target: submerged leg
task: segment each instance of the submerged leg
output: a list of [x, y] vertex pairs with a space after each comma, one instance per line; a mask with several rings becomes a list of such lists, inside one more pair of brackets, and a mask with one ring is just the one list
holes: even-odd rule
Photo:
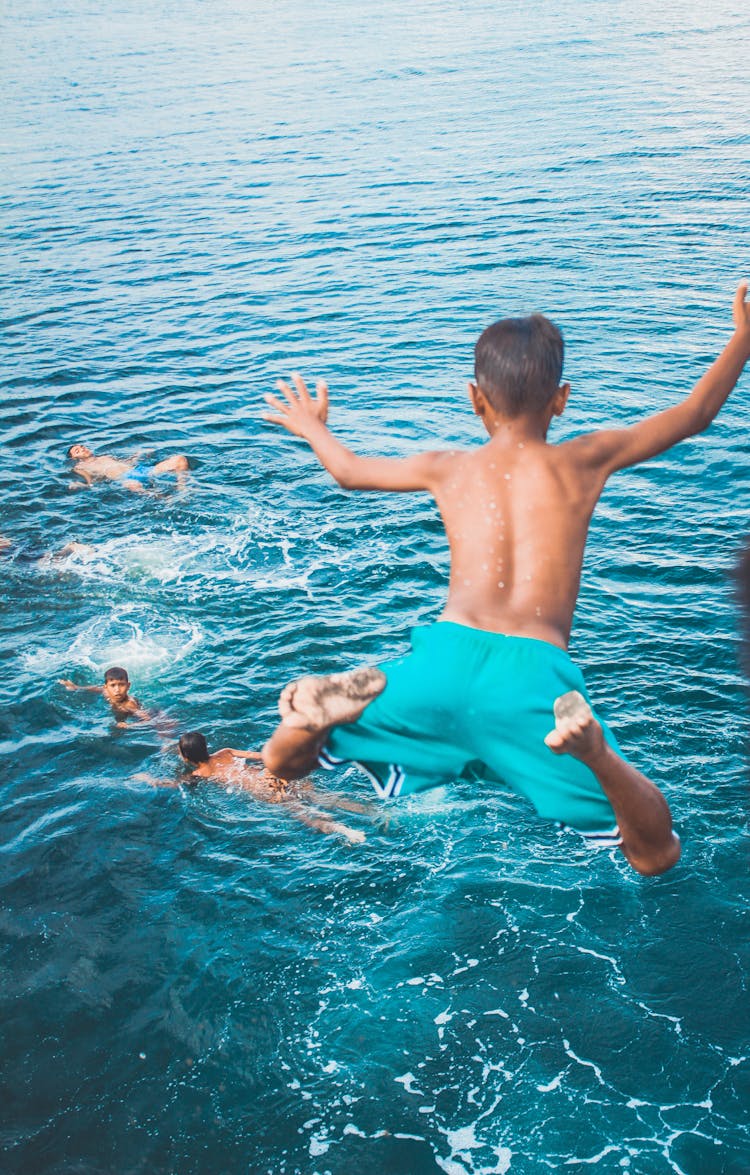
[[304, 677], [287, 685], [280, 696], [279, 705], [282, 720], [262, 750], [263, 762], [271, 773], [284, 779], [297, 779], [309, 773], [317, 763], [319, 753], [332, 727], [354, 722], [370, 702], [382, 692], [386, 684], [385, 674], [375, 667], [363, 667], [346, 672], [318, 677]]
[[157, 463], [152, 467], [152, 471], [156, 474], [160, 474], [169, 472], [180, 473], [186, 472], [190, 469], [188, 458], [183, 454], [176, 454]]
[[554, 707], [556, 726], [544, 741], [557, 754], [570, 754], [588, 766], [595, 776], [611, 804], [622, 836], [622, 850], [634, 870], [645, 875], [655, 875], [668, 871], [679, 859], [681, 850], [679, 838], [673, 833], [671, 814], [664, 796], [654, 784], [618, 755], [606, 742], [602, 728], [582, 695], [574, 690], [557, 698]]
[[190, 466], [188, 458], [183, 454], [177, 454], [163, 460], [154, 465], [151, 472], [156, 475], [160, 475], [166, 473], [174, 473], [175, 475], [178, 489], [183, 490], [186, 486]]

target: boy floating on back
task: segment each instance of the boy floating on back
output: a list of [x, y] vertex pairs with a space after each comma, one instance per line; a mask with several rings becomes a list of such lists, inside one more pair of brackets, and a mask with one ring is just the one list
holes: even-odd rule
[[281, 722], [262, 752], [269, 772], [290, 779], [307, 773], [316, 763], [359, 762], [383, 796], [404, 795], [470, 775], [504, 782], [527, 797], [540, 814], [590, 834], [607, 829], [634, 869], [643, 874], [660, 874], [678, 862], [680, 849], [666, 801], [656, 786], [621, 757], [614, 735], [591, 709], [583, 677], [567, 653], [590, 518], [609, 476], [616, 471], [648, 459], [708, 427], [732, 391], [750, 354], [750, 309], [744, 282], [733, 299], [734, 336], [685, 400], [628, 428], [596, 431], [556, 445], [546, 442], [551, 419], [564, 411], [570, 388], [562, 377], [563, 343], [559, 330], [542, 315], [499, 321], [483, 332], [475, 348], [475, 381], [469, 384], [470, 401], [491, 439], [477, 449], [431, 451], [401, 459], [357, 457], [327, 429], [328, 389], [320, 380], [314, 400], [299, 375], [277, 385], [282, 396], [268, 395], [266, 419], [307, 440], [322, 464], [344, 489], [431, 492], [439, 508], [451, 546], [449, 597], [439, 621], [413, 632], [411, 654], [382, 666], [292, 682], [280, 695]]
[[96, 455], [86, 444], [78, 443], [71, 446], [68, 451], [68, 457], [75, 462], [73, 472], [83, 478], [83, 483], [72, 483], [71, 488], [89, 488], [93, 482], [99, 480], [120, 481], [124, 488], [137, 493], [146, 493], [153, 479], [167, 474], [174, 474], [179, 488], [185, 488], [189, 466], [188, 458], [183, 454], [177, 454], [151, 465], [142, 460], [136, 455], [124, 460], [107, 455]]

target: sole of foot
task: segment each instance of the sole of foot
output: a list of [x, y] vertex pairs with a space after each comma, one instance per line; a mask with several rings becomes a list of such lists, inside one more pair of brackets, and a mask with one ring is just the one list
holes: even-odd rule
[[579, 691], [570, 691], [556, 699], [553, 705], [555, 728], [545, 738], [545, 742], [550, 749], [557, 754], [568, 754], [591, 766], [593, 761], [601, 754], [606, 744], [601, 726], [595, 717], [588, 703]]
[[573, 690], [558, 697], [554, 702], [553, 709], [557, 728], [573, 723], [583, 723], [591, 719], [593, 715], [591, 708], [579, 691]]
[[375, 667], [363, 667], [345, 672], [317, 677], [313, 676], [301, 678], [289, 684], [282, 692], [279, 701], [279, 710], [284, 724], [312, 732], [318, 732], [333, 726], [353, 723], [367, 707], [384, 689], [387, 681], [385, 674]]

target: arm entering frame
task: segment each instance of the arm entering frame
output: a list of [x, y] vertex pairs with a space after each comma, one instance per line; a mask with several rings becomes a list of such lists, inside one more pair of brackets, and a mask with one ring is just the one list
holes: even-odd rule
[[317, 398], [312, 398], [302, 377], [296, 374], [292, 378], [295, 386], [294, 390], [284, 381], [278, 381], [277, 386], [281, 396], [266, 394], [264, 398], [272, 412], [263, 413], [264, 419], [285, 428], [293, 434], [307, 440], [322, 465], [342, 488], [364, 490], [401, 491], [431, 491], [444, 453], [428, 452], [403, 458], [363, 457], [356, 454], [340, 442], [330, 431], [326, 424], [328, 409], [328, 389], [325, 381], [317, 381]]
[[645, 461], [687, 438], [705, 430], [715, 418], [733, 390], [750, 355], [750, 305], [747, 301], [748, 283], [743, 281], [737, 289], [733, 302], [734, 333], [718, 357], [683, 401], [628, 428], [603, 431], [581, 438], [581, 453], [603, 468], [607, 476], [614, 471]]

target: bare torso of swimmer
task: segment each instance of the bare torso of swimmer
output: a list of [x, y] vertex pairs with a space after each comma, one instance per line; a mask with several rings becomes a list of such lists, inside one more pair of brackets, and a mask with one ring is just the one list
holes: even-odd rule
[[578, 463], [576, 441], [551, 446], [542, 440], [497, 435], [478, 450], [445, 453], [434, 493], [450, 543], [451, 569], [448, 598], [441, 619], [501, 633], [541, 639], [565, 648], [569, 640], [589, 522], [604, 480]]
[[260, 759], [260, 753], [252, 753], [252, 761], [238, 755], [230, 749], [225, 748], [210, 755], [208, 762], [200, 765], [193, 773], [203, 778], [212, 778], [228, 788], [249, 792], [259, 799], [276, 803], [295, 798], [303, 793], [305, 789], [301, 780], [291, 783], [276, 777], [266, 770]]
[[94, 456], [78, 461], [74, 467], [74, 472], [92, 479], [107, 479], [116, 480], [131, 470], [136, 463], [136, 457], [126, 460], [122, 460], [106, 456]]

